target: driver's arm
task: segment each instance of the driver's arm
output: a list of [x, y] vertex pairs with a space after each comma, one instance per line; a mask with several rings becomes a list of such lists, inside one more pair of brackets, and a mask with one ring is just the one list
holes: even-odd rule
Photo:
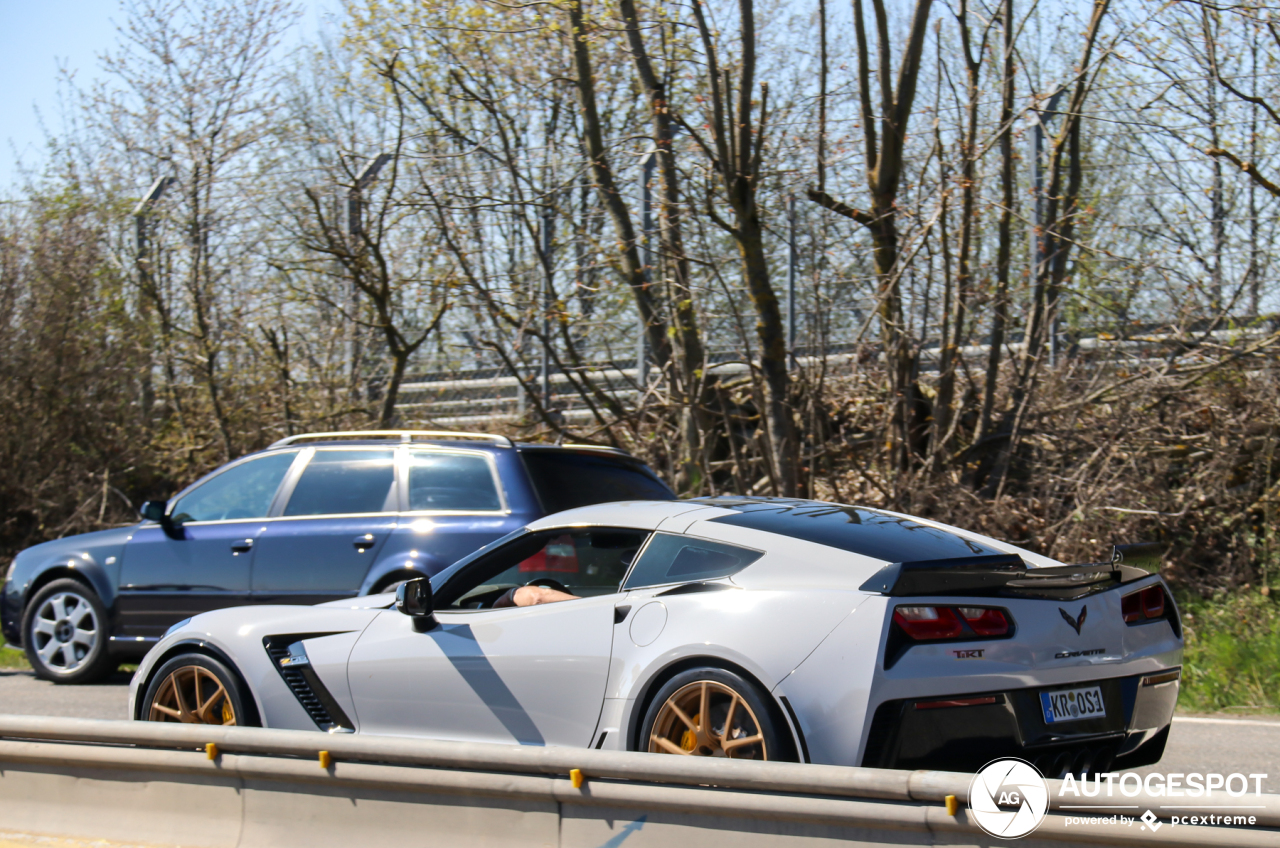
[[495, 601], [492, 607], [497, 608], [514, 606], [523, 607], [574, 599], [580, 597], [566, 592], [559, 591], [548, 587], [528, 585], [510, 590]]

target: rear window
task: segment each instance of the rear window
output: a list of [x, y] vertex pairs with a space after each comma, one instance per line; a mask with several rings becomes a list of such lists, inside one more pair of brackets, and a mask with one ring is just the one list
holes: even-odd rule
[[477, 455], [433, 452], [415, 450], [410, 452], [408, 472], [410, 511], [450, 510], [467, 511], [497, 511], [502, 507], [489, 463], [485, 457]]
[[716, 523], [735, 525], [779, 534], [890, 562], [906, 562], [1001, 554], [1005, 553], [952, 533], [905, 518], [869, 509], [841, 505], [807, 503], [800, 505], [753, 503], [732, 505], [717, 503], [735, 510], [737, 514], [711, 519]]
[[689, 582], [722, 578], [736, 573], [760, 558], [763, 553], [720, 543], [668, 534], [656, 534], [627, 578], [625, 589], [679, 582]]
[[528, 450], [521, 454], [535, 490], [544, 510], [550, 513], [593, 504], [629, 500], [675, 500], [675, 494], [641, 462], [601, 454], [560, 450]]

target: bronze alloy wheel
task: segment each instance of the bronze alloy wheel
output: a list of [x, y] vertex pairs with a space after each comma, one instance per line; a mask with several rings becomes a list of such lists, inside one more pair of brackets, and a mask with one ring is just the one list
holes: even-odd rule
[[685, 685], [670, 695], [660, 709], [652, 725], [648, 752], [659, 753], [764, 760], [769, 758], [760, 724], [754, 712], [743, 697], [730, 687], [717, 681], [701, 680]]
[[194, 664], [175, 668], [161, 683], [150, 705], [148, 720], [229, 726], [237, 724], [236, 711], [228, 692], [216, 675], [209, 669]]

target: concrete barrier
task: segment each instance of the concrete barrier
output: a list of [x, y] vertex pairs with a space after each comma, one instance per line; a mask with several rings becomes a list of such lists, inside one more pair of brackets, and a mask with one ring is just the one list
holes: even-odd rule
[[[161, 845], [220, 846], [498, 845], [630, 848], [679, 845], [743, 848], [786, 845], [1008, 845], [1009, 841], [986, 837], [969, 819], [966, 802], [971, 775], [719, 760], [560, 748], [540, 748], [242, 728], [0, 716], [0, 830]], [[1077, 811], [1055, 807], [1031, 837], [1015, 842], [1021, 846], [1076, 844], [1280, 846], [1280, 796], [1249, 797], [1256, 827], [1164, 826], [1154, 835], [1140, 823], [1072, 825]], [[1123, 801], [1161, 815], [1166, 799], [1140, 794]], [[956, 816], [946, 812], [948, 794], [959, 800]]]

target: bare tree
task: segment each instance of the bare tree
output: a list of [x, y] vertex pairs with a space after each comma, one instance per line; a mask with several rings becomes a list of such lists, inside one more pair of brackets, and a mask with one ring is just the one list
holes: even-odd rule
[[1094, 0], [1091, 17], [1084, 36], [1074, 80], [1064, 87], [1071, 95], [1046, 157], [1045, 218], [1037, 235], [1038, 247], [1032, 265], [1032, 295], [1023, 351], [1017, 367], [1005, 424], [1008, 436], [986, 485], [986, 490], [998, 497], [1003, 491], [1010, 459], [1016, 450], [1042, 368], [1057, 312], [1072, 250], [1076, 243], [1083, 179], [1081, 137], [1085, 103], [1111, 50], [1104, 50], [1096, 63], [1093, 56], [1111, 0]]
[[[349, 320], [370, 328], [385, 347], [388, 369], [377, 381], [377, 425], [385, 429], [396, 423], [396, 401], [410, 360], [437, 330], [453, 303], [449, 292], [455, 285], [455, 271], [441, 249], [437, 232], [418, 211], [420, 205], [405, 191], [402, 155], [406, 139], [406, 109], [397, 79], [397, 56], [377, 70], [387, 81], [390, 101], [378, 117], [394, 125], [391, 148], [375, 157], [361, 158], [349, 152], [336, 158], [341, 171], [333, 176], [336, 188], [345, 194], [348, 203], [334, 206], [330, 194], [309, 186], [303, 188], [307, 204], [293, 208], [291, 217], [303, 257], [296, 259], [280, 258], [272, 261], [281, 270], [303, 275], [311, 282], [310, 295], [326, 302], [328, 308], [349, 312]], [[335, 264], [369, 307], [364, 309], [359, 301], [333, 296], [343, 290], [325, 283]], [[311, 144], [323, 144], [324, 139], [312, 139]]]
[[103, 59], [110, 80], [91, 98], [92, 120], [99, 131], [140, 166], [149, 184], [156, 176], [173, 175], [177, 181], [160, 210], [157, 251], [145, 294], [155, 303], [170, 368], [169, 392], [175, 392], [173, 358], [203, 385], [220, 440], [223, 460], [237, 453], [231, 412], [226, 395], [229, 338], [242, 324], [246, 298], [236, 296], [247, 234], [239, 219], [244, 210], [244, 193], [231, 188], [230, 179], [246, 176], [255, 165], [262, 165], [260, 144], [273, 129], [277, 68], [270, 60], [296, 13], [286, 0], [251, 0], [209, 8], [177, 0], [139, 0], [129, 5], [121, 51]]
[[869, 212], [836, 199], [821, 189], [810, 188], [809, 199], [868, 228], [872, 238], [875, 272], [878, 279], [878, 307], [883, 345], [889, 369], [892, 418], [897, 464], [905, 467], [919, 448], [925, 422], [918, 420], [918, 391], [916, 377], [918, 355], [906, 331], [900, 280], [904, 269], [900, 266], [897, 197], [904, 174], [904, 158], [909, 120], [913, 112], [917, 82], [922, 61], [932, 0], [917, 0], [901, 56], [896, 91], [892, 79], [891, 54], [893, 49], [884, 0], [872, 0], [876, 31], [878, 67], [874, 77], [879, 86], [879, 111], [873, 106], [872, 54], [868, 45], [863, 0], [853, 0], [857, 56], [857, 80], [863, 136], [867, 186], [870, 199]]
[[655, 156], [657, 160], [661, 188], [658, 213], [661, 251], [671, 278], [667, 297], [679, 353], [677, 390], [681, 398], [681, 430], [685, 447], [684, 468], [686, 491], [697, 492], [702, 488], [701, 475], [703, 434], [711, 431], [706, 405], [705, 353], [695, 306], [689, 258], [685, 248], [680, 175], [673, 143], [678, 127], [669, 92], [670, 84], [655, 67], [646, 44], [635, 0], [620, 0], [619, 4], [636, 72], [649, 103]]
[[721, 196], [731, 209], [733, 221], [725, 221], [708, 202], [707, 213], [718, 226], [733, 237], [740, 254], [743, 277], [755, 312], [766, 407], [765, 416], [771, 454], [771, 478], [779, 495], [795, 496], [799, 479], [799, 445], [789, 397], [790, 381], [787, 369], [786, 335], [776, 294], [772, 286], [764, 241], [764, 223], [759, 202], [761, 176], [768, 116], [768, 85], [760, 86], [759, 117], [755, 117], [756, 32], [753, 0], [739, 0], [739, 50], [737, 74], [729, 67], [722, 67], [716, 42], [701, 2], [692, 4], [706, 64], [705, 96], [711, 106], [707, 118], [711, 139], [705, 142], [691, 126], [686, 126], [707, 155], [719, 180]]

